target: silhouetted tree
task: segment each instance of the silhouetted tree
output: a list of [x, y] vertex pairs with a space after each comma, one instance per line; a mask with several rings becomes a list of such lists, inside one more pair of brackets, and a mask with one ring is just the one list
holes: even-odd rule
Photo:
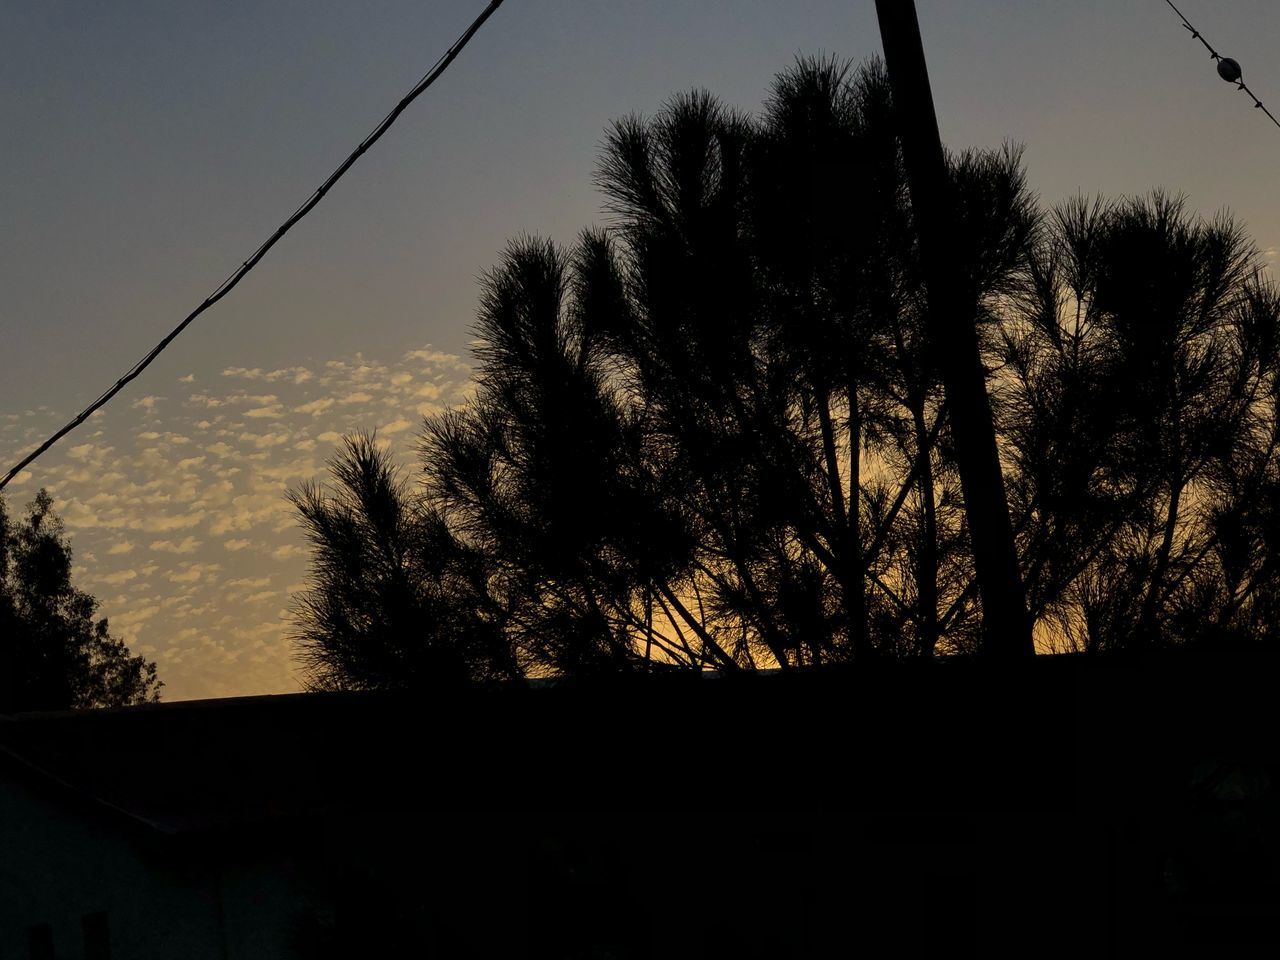
[[118, 706], [157, 701], [162, 684], [156, 677], [156, 665], [130, 653], [123, 641], [110, 635], [107, 619], [93, 619], [99, 605], [95, 598], [72, 585], [72, 553], [48, 493], [42, 489], [28, 508], [26, 515], [17, 524], [11, 521], [0, 498], [0, 712]]
[[295, 600], [299, 631], [296, 638], [309, 685], [318, 689], [379, 689], [511, 678], [520, 674], [519, 664], [504, 635], [509, 611], [490, 589], [494, 559], [461, 543], [436, 510], [410, 491], [373, 435], [359, 434], [346, 440], [344, 448], [331, 462], [332, 487], [307, 484], [289, 495], [300, 513], [312, 545], [312, 586]]
[[[981, 611], [938, 364], [927, 332], [915, 230], [887, 78], [878, 61], [853, 69], [832, 59], [803, 59], [778, 77], [759, 119], [730, 110], [704, 91], [673, 97], [653, 118], [626, 117], [609, 128], [596, 177], [613, 221], [607, 231], [587, 231], [570, 251], [538, 238], [516, 241], [481, 285], [475, 398], [425, 424], [422, 491], [384, 485], [396, 512], [430, 516], [441, 557], [461, 551], [485, 571], [455, 595], [467, 610], [487, 610], [485, 644], [505, 645], [517, 671], [558, 673], [667, 668], [735, 670], [967, 652], [977, 649]], [[1271, 559], [1280, 499], [1276, 411], [1278, 300], [1237, 224], [1225, 217], [1201, 222], [1165, 195], [1116, 204], [1072, 202], [1045, 216], [1029, 193], [1016, 148], [948, 156], [963, 307], [953, 322], [975, 324], [984, 353], [1030, 607], [1042, 643], [1094, 651], [1166, 644], [1242, 642], [1270, 630], [1280, 612], [1280, 573]], [[382, 648], [343, 619], [326, 626], [341, 653], [310, 662], [358, 685]], [[364, 562], [344, 538], [324, 535], [325, 597], [339, 595]], [[465, 636], [437, 611], [421, 608], [418, 637]], [[371, 507], [349, 498], [349, 523], [372, 523]], [[316, 502], [300, 500], [312, 528]]]
[[1266, 597], [1271, 570], [1269, 505], [1276, 467], [1276, 378], [1280, 302], [1238, 224], [1223, 215], [1209, 222], [1188, 215], [1183, 200], [1156, 193], [1149, 198], [1110, 204], [1077, 200], [1056, 211], [1034, 252], [1027, 298], [1005, 323], [1010, 390], [1002, 424], [1019, 464], [1012, 484], [1021, 514], [1031, 611], [1048, 616], [1070, 648], [1097, 650], [1201, 642], [1213, 631], [1248, 620], [1254, 598]]
[[[940, 425], [940, 384], [923, 335], [922, 289], [887, 81], [875, 62], [853, 72], [831, 60], [803, 60], [779, 78], [762, 122], [751, 124], [702, 93], [674, 99], [654, 121], [623, 120], [606, 141], [599, 180], [616, 219], [620, 262], [633, 310], [614, 314], [624, 326], [606, 332], [608, 349], [650, 415], [652, 462], [663, 464], [695, 525], [700, 560], [693, 586], [722, 633], [742, 637], [743, 662], [785, 666], [841, 660], [880, 649], [892, 655], [933, 652], [940, 633], [961, 633], [975, 604], [952, 595], [967, 581], [963, 523], [946, 446], [932, 442]], [[1015, 153], [966, 155], [952, 162], [961, 222], [974, 243], [964, 251], [975, 321], [1019, 274], [1034, 216]], [[940, 632], [939, 590], [953, 607]], [[907, 523], [921, 528], [917, 535], [900, 536]], [[906, 503], [896, 496], [909, 479]]]
[[697, 652], [675, 643], [653, 624], [652, 606], [674, 596], [692, 561], [691, 538], [677, 510], [656, 491], [658, 480], [644, 462], [641, 413], [625, 403], [609, 380], [597, 328], [600, 315], [625, 304], [604, 237], [587, 234], [572, 257], [544, 240], [513, 243], [500, 266], [486, 276], [477, 328], [479, 366], [475, 399], [465, 408], [428, 421], [423, 446], [428, 496], [467, 544], [495, 559], [495, 585], [510, 610], [508, 637], [523, 654], [556, 671], [623, 670], [646, 662], [636, 638], [665, 649], [675, 661], [731, 663], [710, 639]]

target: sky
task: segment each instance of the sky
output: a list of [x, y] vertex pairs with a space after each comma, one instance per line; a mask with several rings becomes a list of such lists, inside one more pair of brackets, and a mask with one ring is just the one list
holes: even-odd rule
[[[702, 87], [742, 110], [757, 110], [773, 75], [800, 54], [825, 53], [860, 60], [880, 52], [873, 0], [656, 0], [629, 2], [507, 0], [443, 78], [229, 297], [207, 313], [111, 405], [25, 471], [4, 493], [14, 513], [43, 485], [52, 492], [74, 547], [76, 584], [98, 596], [114, 632], [157, 663], [167, 699], [297, 691], [289, 599], [306, 581], [308, 552], [284, 492], [306, 479], [320, 479], [342, 433], [377, 428], [412, 474], [420, 418], [466, 399], [477, 281], [511, 238], [532, 233], [570, 242], [584, 226], [608, 223], [592, 181], [598, 147], [611, 119], [656, 111], [671, 93]], [[95, 398], [248, 256], [332, 170], [478, 14], [483, 0], [336, 2], [332, 0], [7, 0], [0, 16], [0, 472]], [[1280, 246], [1280, 131], [1227, 83], [1162, 0], [1083, 0], [1054, 4], [1007, 0], [917, 0], [943, 140], [954, 148], [1023, 144], [1030, 184], [1047, 206], [1077, 195], [1183, 192], [1195, 211], [1235, 213], [1273, 266]], [[1269, 0], [1186, 0], [1178, 5], [1273, 109], [1280, 107], [1280, 14]]]

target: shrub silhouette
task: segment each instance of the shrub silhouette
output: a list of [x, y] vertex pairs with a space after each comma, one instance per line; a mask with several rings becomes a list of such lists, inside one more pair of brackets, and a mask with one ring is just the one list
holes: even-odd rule
[[94, 620], [98, 605], [96, 598], [72, 585], [72, 553], [48, 493], [42, 488], [19, 523], [12, 524], [0, 498], [0, 713], [127, 705], [158, 700], [161, 683], [156, 677], [156, 665], [130, 653], [123, 641], [110, 635], [107, 619]]

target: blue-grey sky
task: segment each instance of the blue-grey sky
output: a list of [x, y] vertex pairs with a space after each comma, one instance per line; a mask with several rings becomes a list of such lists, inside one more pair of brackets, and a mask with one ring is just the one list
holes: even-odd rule
[[[132, 643], [157, 659], [171, 698], [295, 689], [282, 610], [305, 572], [305, 557], [282, 496], [285, 486], [318, 473], [339, 432], [377, 425], [407, 449], [419, 415], [465, 395], [468, 330], [476, 299], [475, 280], [513, 235], [539, 232], [567, 241], [602, 214], [591, 181], [597, 145], [611, 118], [655, 110], [672, 92], [703, 86], [739, 108], [756, 109], [774, 73], [801, 53], [825, 52], [860, 60], [880, 50], [872, 0], [652, 0], [647, 3], [508, 0], [445, 76], [230, 297], [205, 316], [99, 418], [62, 443], [7, 492], [17, 507], [41, 484], [53, 489], [77, 549], [77, 574]], [[0, 212], [0, 451], [4, 466], [110, 384], [245, 257], [315, 187], [478, 13], [483, 0], [340, 2], [333, 0], [9, 0], [0, 6]], [[1053, 4], [1012, 0], [918, 1], [943, 138], [953, 148], [1022, 142], [1031, 184], [1048, 204], [1079, 193], [1129, 194], [1160, 186], [1187, 193], [1194, 209], [1235, 211], [1273, 262], [1280, 243], [1280, 131], [1223, 81], [1162, 0], [1082, 0]], [[1257, 95], [1280, 108], [1280, 13], [1266, 0], [1186, 0], [1180, 5], [1222, 52], [1240, 60]]]

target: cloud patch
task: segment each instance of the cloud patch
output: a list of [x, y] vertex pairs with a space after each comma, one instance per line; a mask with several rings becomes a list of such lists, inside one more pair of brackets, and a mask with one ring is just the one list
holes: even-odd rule
[[149, 544], [149, 549], [155, 552], [184, 555], [194, 553], [202, 545], [202, 541], [197, 540], [189, 535], [180, 541], [162, 540], [154, 541]]
[[[290, 691], [299, 687], [292, 656], [289, 598], [307, 585], [309, 550], [285, 491], [305, 480], [325, 480], [325, 464], [346, 433], [374, 430], [410, 471], [416, 462], [413, 450], [419, 414], [462, 402], [470, 391], [470, 369], [460, 358], [426, 347], [386, 360], [370, 355], [313, 359], [271, 368], [244, 365], [195, 370], [175, 379], [186, 386], [200, 382], [203, 387], [169, 403], [156, 394], [103, 409], [70, 446], [56, 447], [9, 485], [28, 494], [37, 485], [49, 488], [74, 546], [76, 583], [97, 596], [114, 632], [156, 661], [167, 699]], [[48, 432], [42, 424], [70, 416], [69, 411], [35, 410], [0, 415], [0, 454], [14, 462]]]

